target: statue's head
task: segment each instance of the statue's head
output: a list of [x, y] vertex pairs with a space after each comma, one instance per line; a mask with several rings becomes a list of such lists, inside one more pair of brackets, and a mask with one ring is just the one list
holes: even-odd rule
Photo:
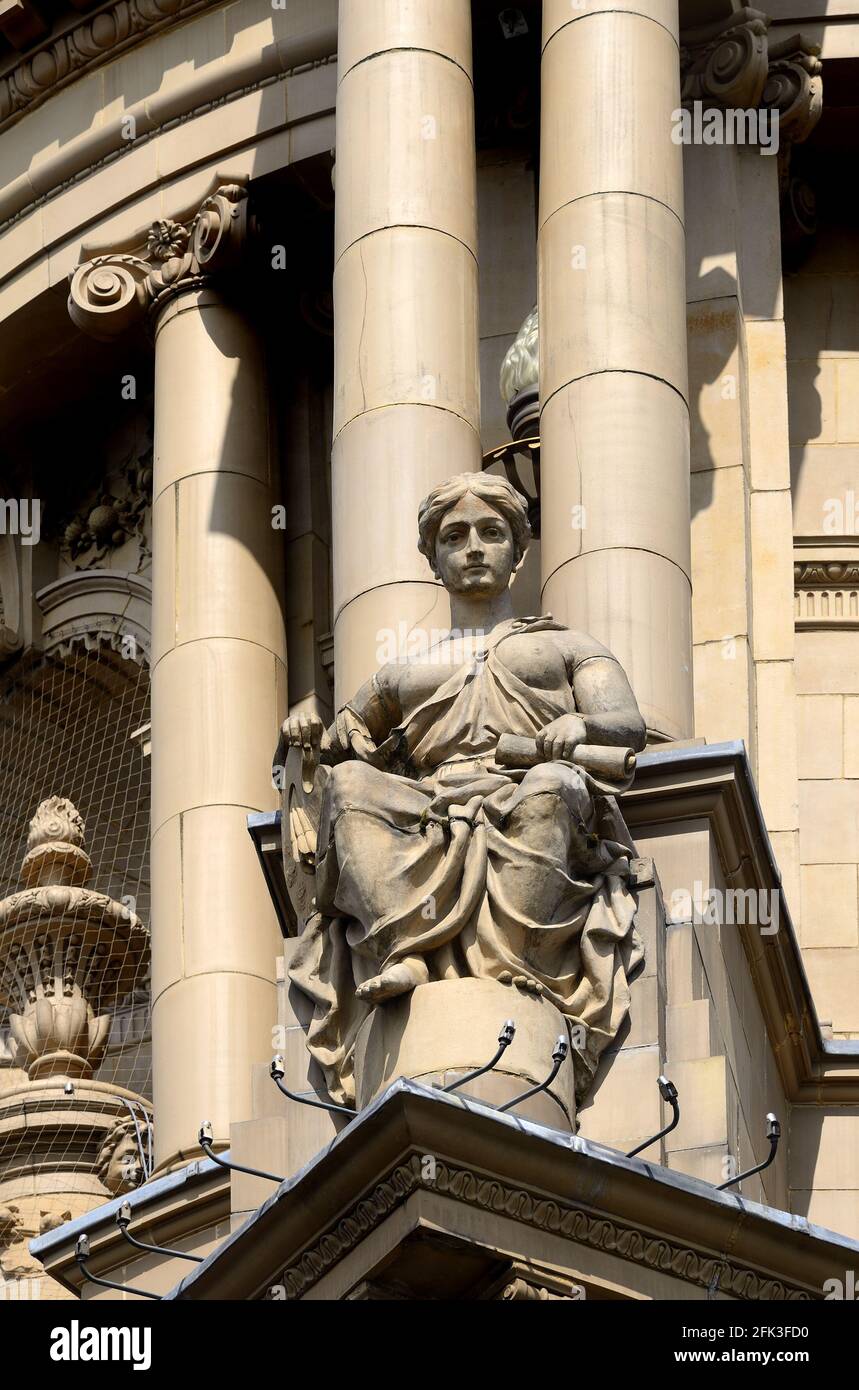
[[97, 1160], [97, 1176], [106, 1188], [116, 1196], [133, 1190], [144, 1181], [145, 1175], [141, 1162], [133, 1120], [118, 1120], [102, 1141]]
[[532, 536], [524, 498], [505, 480], [482, 472], [453, 477], [432, 491], [419, 508], [419, 549], [449, 592], [487, 598], [503, 593], [521, 562]]

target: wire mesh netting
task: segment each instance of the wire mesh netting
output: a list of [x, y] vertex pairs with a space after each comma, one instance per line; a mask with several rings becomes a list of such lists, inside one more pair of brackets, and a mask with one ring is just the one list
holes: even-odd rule
[[[149, 668], [106, 648], [77, 648], [65, 657], [24, 658], [0, 683], [0, 1067], [0, 1095], [25, 1081], [63, 1074], [63, 1058], [68, 1057], [68, 1072], [151, 1098], [150, 1008], [148, 979], [150, 762], [145, 753], [145, 731], [149, 718]], [[11, 897], [39, 885], [40, 901], [33, 906]], [[42, 810], [32, 833], [29, 825], [41, 804], [58, 797]], [[79, 891], [84, 885], [89, 896], [82, 902]], [[74, 885], [73, 897], [62, 886]]]

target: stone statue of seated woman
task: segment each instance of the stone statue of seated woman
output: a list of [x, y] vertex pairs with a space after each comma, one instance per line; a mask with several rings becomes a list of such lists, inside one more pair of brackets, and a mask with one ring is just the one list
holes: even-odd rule
[[[548, 616], [515, 619], [509, 586], [531, 537], [524, 501], [508, 482], [483, 473], [453, 478], [429, 494], [419, 511], [419, 548], [451, 597], [451, 629], [412, 658], [384, 665], [341, 710], [327, 732], [312, 716], [293, 717], [284, 724], [277, 760], [302, 759], [309, 811], [284, 794], [284, 855], [315, 873], [315, 895], [289, 975], [315, 1006], [307, 1042], [336, 1101], [353, 1102], [355, 1040], [371, 1013], [427, 984], [468, 978], [510, 985], [553, 1004], [580, 1039], [574, 1059], [579, 1098], [590, 1083], [601, 1053], [615, 1039], [629, 1009], [629, 981], [643, 957], [634, 926], [635, 900], [628, 886], [630, 858], [636, 854], [612, 793], [622, 787], [576, 765], [582, 747], [641, 750], [646, 729], [624, 672], [611, 653], [587, 635], [569, 630]], [[499, 744], [512, 734], [531, 756], [500, 759]]]

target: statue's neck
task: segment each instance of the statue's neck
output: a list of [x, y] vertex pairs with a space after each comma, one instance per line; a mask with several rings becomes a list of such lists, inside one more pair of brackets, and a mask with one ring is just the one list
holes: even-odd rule
[[512, 619], [514, 615], [511, 595], [508, 589], [502, 594], [490, 599], [474, 599], [463, 595], [451, 594], [451, 630], [456, 631], [481, 631], [489, 633], [501, 624]]

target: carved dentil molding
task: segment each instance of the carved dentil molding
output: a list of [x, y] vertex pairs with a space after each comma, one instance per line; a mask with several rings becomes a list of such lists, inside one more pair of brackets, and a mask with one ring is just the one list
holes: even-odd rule
[[177, 295], [207, 287], [212, 277], [235, 270], [240, 263], [248, 232], [247, 189], [240, 184], [224, 184], [206, 198], [189, 222], [160, 219], [153, 223], [139, 252], [102, 255], [82, 264], [72, 273], [68, 307], [71, 318], [84, 332], [103, 340], [113, 340], [148, 315], [159, 313]]
[[859, 629], [859, 560], [812, 559], [794, 563], [795, 602], [795, 625], [798, 630]]
[[110, 569], [83, 569], [74, 572], [38, 590], [35, 597], [43, 616], [43, 641], [45, 653], [60, 656], [71, 656], [79, 646], [89, 651], [107, 647], [139, 665], [148, 663], [151, 644], [151, 582], [146, 575]]

